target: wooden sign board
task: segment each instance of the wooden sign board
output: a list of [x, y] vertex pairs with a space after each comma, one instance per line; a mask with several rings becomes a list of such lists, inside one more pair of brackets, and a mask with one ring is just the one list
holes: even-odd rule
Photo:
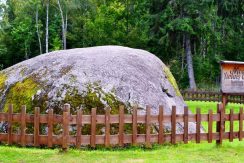
[[221, 66], [221, 89], [222, 93], [226, 94], [230, 94], [243, 95], [244, 93], [244, 62], [226, 61], [222, 61], [220, 62]]

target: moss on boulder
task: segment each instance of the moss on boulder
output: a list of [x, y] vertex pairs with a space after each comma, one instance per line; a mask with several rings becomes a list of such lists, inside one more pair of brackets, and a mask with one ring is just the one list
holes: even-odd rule
[[7, 75], [3, 73], [0, 73], [0, 90], [2, 90], [4, 88], [6, 79], [7, 79]]
[[163, 69], [164, 72], [167, 78], [173, 87], [175, 91], [177, 96], [181, 96], [181, 94], [179, 90], [178, 86], [175, 79], [170, 70], [168, 67], [164, 66]]
[[32, 78], [28, 78], [21, 82], [18, 82], [10, 88], [9, 92], [7, 95], [6, 99], [7, 99], [5, 103], [4, 109], [6, 112], [8, 108], [8, 104], [13, 104], [15, 109], [13, 110], [18, 111], [19, 111], [22, 105], [26, 105], [28, 110], [27, 111], [27, 112], [31, 112], [34, 110], [33, 107], [33, 97], [37, 91], [39, 87], [38, 83], [36, 83]]

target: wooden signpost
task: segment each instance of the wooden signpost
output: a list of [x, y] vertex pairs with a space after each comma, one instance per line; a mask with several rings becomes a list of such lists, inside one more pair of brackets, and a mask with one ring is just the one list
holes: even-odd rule
[[222, 98], [222, 102], [224, 106], [225, 107], [228, 102], [228, 95], [244, 95], [244, 62], [228, 61], [222, 61], [220, 62], [221, 68], [221, 86]]

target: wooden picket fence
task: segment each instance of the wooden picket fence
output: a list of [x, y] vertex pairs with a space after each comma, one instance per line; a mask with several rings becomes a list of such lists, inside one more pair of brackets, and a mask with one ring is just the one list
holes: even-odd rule
[[[100, 115], [96, 114], [96, 108], [93, 108], [90, 115], [86, 115], [82, 114], [82, 110], [78, 110], [76, 115], [70, 115], [70, 104], [65, 104], [62, 115], [53, 114], [53, 110], [49, 109], [48, 114], [40, 114], [40, 108], [35, 108], [34, 114], [26, 114], [26, 106], [22, 106], [21, 113], [13, 113], [13, 105], [9, 105], [9, 109], [7, 113], [0, 113], [0, 121], [8, 123], [7, 132], [5, 133], [0, 133], [0, 142], [8, 144], [19, 144], [22, 146], [37, 146], [44, 145], [51, 148], [55, 145], [59, 145], [65, 150], [72, 146], [78, 148], [89, 145], [94, 148], [99, 144], [104, 145], [107, 147], [118, 145], [122, 147], [126, 144], [130, 144], [134, 145], [143, 144], [147, 147], [151, 147], [152, 144], [156, 143], [160, 144], [169, 143], [175, 144], [179, 142], [189, 143], [188, 141], [199, 143], [202, 141], [208, 141], [210, 144], [214, 139], [219, 144], [221, 144], [223, 140], [228, 139], [232, 141], [237, 138], [242, 141], [243, 135], [243, 108], [240, 108], [240, 113], [234, 113], [232, 109], [231, 109], [229, 114], [226, 114], [222, 104], [218, 104], [217, 112], [215, 113], [210, 109], [208, 114], [201, 114], [201, 109], [197, 109], [196, 114], [189, 114], [187, 106], [184, 109], [184, 114], [176, 114], [176, 107], [172, 106], [172, 115], [164, 114], [163, 106], [159, 106], [159, 115], [151, 115], [151, 108], [147, 106], [146, 111], [146, 115], [138, 115], [136, 106], [134, 108], [132, 114], [124, 114], [124, 108], [122, 105], [119, 109], [119, 114], [115, 115], [110, 114], [110, 108], [106, 108], [105, 115]], [[96, 126], [99, 124], [105, 124], [105, 135], [96, 135]], [[62, 133], [59, 135], [55, 135], [53, 131], [53, 124], [62, 124]], [[81, 135], [82, 127], [86, 124], [91, 124], [90, 135]], [[34, 124], [34, 134], [26, 134], [26, 126], [28, 122]], [[119, 128], [118, 133], [114, 135], [110, 134], [111, 124], [118, 124]], [[196, 128], [196, 133], [190, 133], [188, 129], [189, 122], [195, 122]], [[40, 135], [40, 124], [47, 124], [47, 135]], [[13, 124], [17, 122], [20, 124], [20, 133], [13, 133]], [[145, 134], [138, 134], [138, 124], [145, 124]], [[184, 125], [184, 130], [181, 134], [177, 132], [176, 127], [179, 122]], [[125, 133], [125, 124], [132, 124], [132, 133], [130, 134]], [[171, 124], [171, 133], [165, 133], [164, 131], [164, 123]], [[70, 135], [70, 125], [76, 125], [77, 131], [75, 135]], [[207, 131], [202, 131], [201, 123], [207, 122], [208, 126]], [[152, 133], [152, 126], [158, 123], [158, 133]], [[230, 121], [230, 127], [229, 132], [225, 132], [225, 122]], [[239, 124], [239, 131], [234, 131], [234, 121]], [[216, 133], [213, 128], [215, 127], [213, 122], [216, 122]]]
[[[222, 100], [222, 96], [221, 92], [207, 91], [196, 91], [182, 90], [181, 93], [184, 99], [184, 100], [189, 101], [202, 101], [217, 102], [221, 102]], [[228, 102], [237, 103], [243, 104], [244, 102], [244, 95], [229, 95], [228, 98]]]

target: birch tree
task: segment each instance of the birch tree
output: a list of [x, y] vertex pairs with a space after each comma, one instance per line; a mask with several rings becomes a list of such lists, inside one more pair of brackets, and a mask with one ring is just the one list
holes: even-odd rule
[[42, 54], [42, 45], [40, 36], [39, 27], [39, 13], [38, 15], [39, 11], [38, 13], [39, 8], [37, 3], [36, 8], [36, 31], [38, 39], [39, 47], [40, 54]]
[[46, 2], [46, 52], [47, 54], [49, 52], [48, 48], [49, 42], [49, 5], [50, 1], [48, 0]]
[[62, 25], [62, 45], [63, 49], [66, 49], [66, 40], [67, 26], [67, 10], [64, 18], [64, 12], [60, 3], [60, 0], [57, 0], [58, 5], [60, 12], [61, 19]]

